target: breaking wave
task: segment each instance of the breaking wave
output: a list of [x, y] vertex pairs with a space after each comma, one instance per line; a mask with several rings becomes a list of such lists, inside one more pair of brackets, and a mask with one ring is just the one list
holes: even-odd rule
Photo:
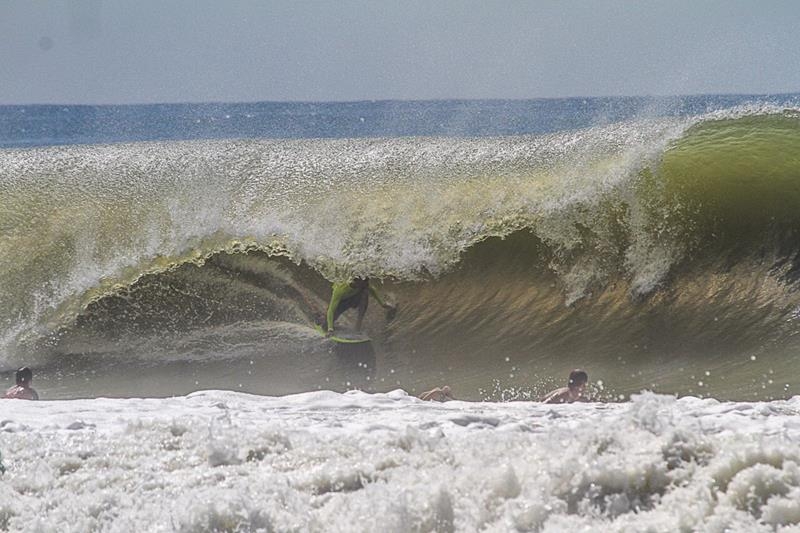
[[797, 343], [800, 207], [800, 115], [792, 109], [740, 108], [698, 117], [639, 120], [547, 135], [486, 138], [423, 138], [194, 141], [60, 147], [0, 151], [0, 287], [0, 366], [8, 368], [33, 352], [91, 351], [79, 338], [144, 338], [156, 331], [187, 332], [257, 321], [279, 324], [309, 324], [326, 304], [330, 282], [363, 275], [378, 279], [403, 309], [395, 323], [375, 325], [372, 333], [384, 341], [387, 350], [414, 350], [472, 361], [485, 360], [487, 347], [499, 353], [530, 354], [530, 360], [551, 361], [562, 354], [592, 351], [592, 361], [677, 356], [714, 358], [787, 353]]

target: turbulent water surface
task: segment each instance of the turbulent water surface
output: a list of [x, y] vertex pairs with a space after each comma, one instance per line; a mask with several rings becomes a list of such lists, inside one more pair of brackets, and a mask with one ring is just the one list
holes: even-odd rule
[[316, 391], [277, 398], [208, 390], [169, 399], [102, 399], [36, 402], [0, 399], [0, 409], [16, 401], [15, 409], [0, 424], [6, 472], [0, 479], [0, 530], [58, 532], [328, 532], [404, 532], [610, 531], [796, 532], [800, 521], [800, 423], [800, 397], [767, 403], [732, 402], [642, 394], [625, 403], [553, 406], [527, 402], [421, 402], [399, 390], [386, 393]]

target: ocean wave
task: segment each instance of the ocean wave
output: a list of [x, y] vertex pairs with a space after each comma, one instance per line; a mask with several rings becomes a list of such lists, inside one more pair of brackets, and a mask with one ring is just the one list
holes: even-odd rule
[[[627, 322], [638, 335], [680, 310], [684, 338], [704, 339], [710, 317], [730, 314], [729, 330], [744, 344], [765, 342], [766, 328], [789, 321], [795, 303], [800, 197], [800, 120], [797, 111], [752, 105], [690, 118], [645, 119], [541, 136], [481, 138], [400, 138], [274, 141], [254, 140], [172, 142], [40, 148], [0, 151], [0, 228], [0, 285], [7, 289], [0, 305], [0, 337], [7, 362], [20, 347], [58, 341], [53, 332], [91, 323], [102, 329], [144, 327], [170, 315], [174, 328], [198, 326], [188, 315], [206, 307], [219, 323], [259, 318], [309, 323], [325, 299], [326, 282], [364, 275], [382, 279], [412, 311], [385, 333], [390, 340], [413, 336], [437, 344], [455, 331], [473, 331], [465, 340], [490, 336], [519, 349], [532, 349], [568, 336], [608, 339], [609, 349], [634, 335], [618, 333]], [[552, 333], [534, 338], [514, 333], [527, 327]], [[178, 297], [180, 285], [193, 294]], [[746, 322], [762, 324], [757, 333]]]

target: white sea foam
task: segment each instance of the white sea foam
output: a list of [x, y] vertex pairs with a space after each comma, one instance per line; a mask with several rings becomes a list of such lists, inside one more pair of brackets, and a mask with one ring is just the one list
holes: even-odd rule
[[0, 530], [17, 531], [502, 531], [645, 531], [796, 531], [800, 524], [800, 398], [766, 403], [737, 403], [641, 394], [628, 403], [548, 406], [527, 402], [426, 404], [399, 391], [383, 394], [317, 392], [281, 397], [265, 397], [209, 390], [171, 399], [106, 399], [36, 402], [0, 399], [0, 446], [7, 471], [0, 478]]

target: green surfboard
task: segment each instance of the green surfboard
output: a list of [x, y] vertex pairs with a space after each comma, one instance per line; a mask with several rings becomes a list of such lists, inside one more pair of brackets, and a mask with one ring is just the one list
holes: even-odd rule
[[[371, 338], [366, 335], [360, 333], [336, 330], [332, 335], [327, 338], [335, 342], [345, 344], [359, 344], [371, 342]], [[325, 332], [321, 326], [316, 325], [315, 330], [319, 333], [324, 336]]]

